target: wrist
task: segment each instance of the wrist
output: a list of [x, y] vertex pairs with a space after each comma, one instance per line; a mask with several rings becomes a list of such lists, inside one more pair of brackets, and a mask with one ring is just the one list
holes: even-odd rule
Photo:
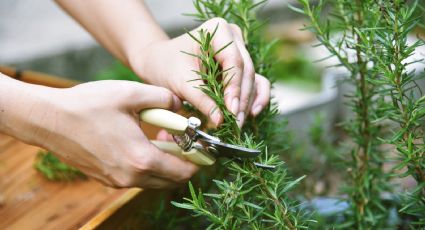
[[131, 46], [133, 48], [128, 50], [128, 60], [129, 66], [144, 82], [160, 86], [164, 86], [162, 76], [165, 71], [164, 71], [170, 63], [167, 63], [167, 56], [165, 56], [170, 54], [163, 51], [170, 51], [171, 47], [167, 47], [169, 43], [170, 39], [167, 37], [157, 37], [157, 39], [153, 40], [146, 44], [142, 45], [142, 44]]
[[43, 146], [48, 137], [54, 123], [54, 113], [51, 98], [55, 98], [54, 92], [59, 89], [56, 89], [19, 82], [19, 81], [2, 76], [0, 79], [0, 132], [17, 138], [28, 143]]
[[142, 80], [147, 83], [152, 84], [152, 80], [147, 70], [146, 65], [148, 67], [149, 63], [148, 57], [149, 59], [151, 47], [156, 43], [154, 42], [144, 46], [139, 46], [138, 48], [134, 47], [127, 52], [127, 56], [128, 64], [131, 70]]

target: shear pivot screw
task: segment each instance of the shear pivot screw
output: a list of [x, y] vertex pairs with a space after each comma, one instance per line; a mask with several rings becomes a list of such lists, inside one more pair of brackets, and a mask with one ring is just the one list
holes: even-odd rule
[[207, 149], [207, 151], [215, 155], [218, 155], [218, 153], [217, 149], [213, 146], [208, 146]]
[[198, 118], [194, 117], [190, 117], [188, 120], [188, 126], [191, 128], [195, 129], [199, 127], [200, 127], [201, 123], [201, 122]]

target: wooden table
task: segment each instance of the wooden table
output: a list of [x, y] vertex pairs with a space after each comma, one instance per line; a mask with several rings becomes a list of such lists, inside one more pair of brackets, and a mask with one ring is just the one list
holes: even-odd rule
[[51, 182], [42, 177], [33, 167], [34, 158], [40, 149], [38, 147], [27, 145], [10, 137], [0, 134], [0, 229], [75, 229], [86, 223], [102, 210], [103, 210], [113, 201], [124, 194], [127, 190], [118, 190], [106, 187], [92, 180], [73, 182]]

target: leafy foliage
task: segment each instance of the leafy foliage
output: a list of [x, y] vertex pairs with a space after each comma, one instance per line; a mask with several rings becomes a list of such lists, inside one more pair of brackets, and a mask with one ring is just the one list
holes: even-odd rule
[[413, 55], [416, 49], [420, 46], [425, 45], [425, 41], [420, 39], [410, 44], [407, 40], [407, 35], [417, 26], [420, 21], [420, 17], [414, 15], [416, 8], [417, 1], [411, 6], [402, 1], [395, 1], [391, 4], [382, 4], [381, 9], [383, 14], [381, 28], [388, 31], [392, 30], [392, 33], [377, 32], [376, 46], [381, 47], [375, 52], [370, 51], [367, 53], [377, 60], [376, 69], [377, 79], [372, 82], [382, 87], [381, 96], [389, 99], [382, 109], [384, 113], [384, 117], [395, 122], [398, 128], [394, 128], [392, 137], [384, 141], [393, 145], [397, 149], [398, 155], [398, 165], [394, 168], [401, 171], [395, 172], [397, 176], [404, 177], [411, 176], [416, 180], [417, 186], [411, 191], [403, 195], [404, 204], [400, 211], [411, 216], [412, 220], [412, 224], [425, 227], [425, 136], [424, 128], [425, 112], [425, 96], [415, 81], [425, 77], [425, 71], [417, 78], [415, 70], [411, 71], [407, 70], [407, 66], [424, 60], [415, 60], [407, 62], [408, 58]]
[[[262, 153], [255, 161], [262, 165], [276, 166], [274, 170], [263, 169], [258, 167], [251, 161], [226, 161], [223, 165], [226, 170], [226, 178], [213, 180], [216, 187], [212, 193], [205, 193], [200, 190], [196, 191], [192, 184], [189, 184], [191, 198], [185, 198], [185, 203], [172, 202], [175, 206], [185, 209], [192, 210], [195, 216], [202, 216], [210, 222], [209, 229], [291, 229], [306, 228], [310, 222], [307, 216], [300, 209], [298, 205], [287, 193], [304, 177], [293, 180], [288, 176], [283, 163], [279, 158], [278, 153], [287, 147], [287, 143], [282, 137], [283, 126], [279, 126], [274, 119], [277, 114], [277, 107], [272, 102], [257, 118], [251, 118], [241, 131], [237, 125], [235, 116], [224, 106], [224, 89], [227, 83], [220, 80], [229, 78], [227, 70], [222, 70], [214, 58], [217, 53], [226, 48], [230, 43], [218, 51], [213, 50], [211, 43], [217, 29], [213, 31], [200, 30], [197, 35], [189, 34], [193, 39], [198, 42], [201, 52], [195, 55], [200, 61], [202, 68], [197, 74], [206, 83], [199, 88], [214, 100], [224, 115], [224, 124], [212, 133], [224, 141], [242, 145], [246, 147], [260, 149]], [[253, 11], [265, 2], [243, 1], [227, 1], [195, 0], [194, 4], [198, 12], [193, 15], [202, 22], [213, 17], [222, 17], [236, 24], [241, 28], [248, 50], [251, 55], [257, 73], [268, 76], [273, 60], [269, 53], [275, 42], [269, 43], [264, 42], [260, 36], [260, 24]]]
[[99, 73], [94, 76], [94, 80], [123, 80], [136, 81], [140, 82], [141, 80], [135, 73], [126, 66], [120, 62], [116, 61], [114, 64], [105, 70]]
[[50, 152], [40, 151], [37, 155], [34, 165], [35, 169], [40, 172], [43, 176], [49, 180], [54, 181], [71, 181], [79, 179], [87, 179], [86, 175], [79, 170], [62, 162], [54, 155]]
[[325, 113], [317, 112], [309, 125], [308, 138], [304, 138], [300, 141], [293, 143], [293, 147], [283, 155], [283, 158], [287, 164], [293, 166], [290, 170], [291, 174], [296, 176], [301, 175], [308, 175], [303, 183], [295, 189], [299, 194], [303, 194], [304, 197], [308, 199], [313, 199], [319, 196], [333, 196], [338, 188], [339, 182], [341, 179], [341, 172], [344, 171], [344, 167], [338, 164], [341, 160], [340, 152], [343, 151], [342, 146], [340, 146], [340, 137], [330, 135], [326, 127]]
[[[417, 26], [421, 19], [413, 14], [417, 9], [417, 1], [413, 4], [403, 0], [385, 1], [373, 0], [359, 1], [338, 0], [332, 1], [332, 21], [323, 19], [322, 15], [326, 1], [321, 1], [316, 5], [310, 4], [308, 0], [299, 0], [304, 9], [291, 7], [296, 11], [306, 15], [312, 24], [305, 28], [315, 33], [320, 43], [330, 51], [332, 57], [336, 57], [344, 68], [351, 74], [347, 80], [355, 89], [347, 95], [353, 115], [344, 125], [354, 144], [345, 164], [347, 168], [347, 187], [343, 190], [348, 196], [350, 207], [345, 214], [344, 222], [338, 227], [361, 229], [387, 228], [389, 224], [390, 207], [396, 204], [395, 198], [389, 204], [383, 199], [383, 195], [389, 192], [393, 192], [388, 181], [391, 176], [413, 176], [417, 182], [416, 188], [406, 194], [402, 195], [404, 204], [399, 211], [408, 215], [409, 224], [416, 224], [423, 227], [425, 223], [424, 182], [424, 155], [425, 149], [424, 140], [424, 96], [415, 83], [416, 72], [407, 70], [407, 66], [419, 61], [408, 62], [407, 60], [424, 41], [419, 38], [412, 45], [407, 42], [408, 34]], [[393, 145], [398, 154], [398, 164], [395, 172], [389, 173], [384, 171], [382, 166], [388, 159], [381, 147], [386, 143]], [[389, 120], [396, 124], [391, 129], [392, 137], [388, 138], [383, 131]], [[333, 36], [330, 31], [341, 31], [340, 36]]]
[[[271, 73], [275, 80], [285, 85], [292, 86], [313, 92], [319, 92], [321, 89], [321, 71], [309, 60], [304, 56], [306, 55], [301, 53], [294, 56], [285, 60], [280, 60], [276, 62], [272, 69], [272, 73]], [[282, 49], [282, 56], [285, 55], [284, 50], [285, 46], [283, 46], [283, 49], [279, 47], [279, 49]]]

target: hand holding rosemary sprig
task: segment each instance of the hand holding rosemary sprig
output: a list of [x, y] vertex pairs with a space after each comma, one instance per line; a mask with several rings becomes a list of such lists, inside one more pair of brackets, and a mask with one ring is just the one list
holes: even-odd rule
[[[170, 39], [155, 21], [141, 2], [137, 0], [122, 1], [104, 0], [100, 5], [98, 1], [81, 1], [58, 0], [59, 4], [93, 34], [95, 38], [146, 82], [152, 84], [168, 88], [180, 98], [189, 102], [207, 116], [217, 127], [223, 120], [223, 115], [213, 100], [196, 88], [202, 85], [202, 81], [193, 81], [198, 75], [191, 70], [199, 70], [200, 64], [197, 58], [183, 54], [181, 51], [185, 51], [195, 54], [199, 54], [199, 47], [196, 42], [186, 34]], [[225, 93], [225, 106], [238, 118], [240, 127], [248, 115], [257, 115], [268, 104], [270, 89], [268, 81], [264, 77], [255, 74], [254, 67], [249, 54], [244, 45], [242, 33], [238, 26], [228, 23], [222, 19], [216, 18], [208, 21], [201, 25], [196, 31], [202, 28], [212, 30], [219, 23], [220, 27], [212, 42], [215, 53], [224, 46], [230, 45], [216, 56], [222, 70], [228, 69], [229, 74], [227, 79], [221, 79], [226, 82]]]
[[[197, 57], [201, 52], [199, 44], [186, 33], [171, 40], [161, 40], [153, 43], [139, 51], [136, 52], [131, 60], [131, 65], [135, 72], [147, 82], [170, 89], [178, 96], [188, 101], [203, 113], [208, 116], [213, 123], [217, 126], [223, 122], [223, 112], [217, 108], [216, 102], [198, 88], [205, 84], [198, 76], [197, 72], [199, 72], [202, 65]], [[267, 104], [270, 96], [270, 84], [264, 77], [255, 73], [253, 64], [250, 56], [245, 47], [240, 28], [236, 25], [227, 23], [224, 19], [219, 18], [215, 18], [205, 22], [199, 27], [192, 31], [192, 34], [201, 29], [213, 31], [215, 27], [219, 26], [212, 41], [213, 52], [216, 53], [215, 57], [218, 64], [217, 71], [226, 71], [227, 75], [220, 80], [224, 82], [224, 101], [226, 108], [234, 114], [237, 118], [239, 127], [241, 127], [248, 115], [258, 115]], [[193, 55], [185, 55], [182, 51], [192, 54]]]

